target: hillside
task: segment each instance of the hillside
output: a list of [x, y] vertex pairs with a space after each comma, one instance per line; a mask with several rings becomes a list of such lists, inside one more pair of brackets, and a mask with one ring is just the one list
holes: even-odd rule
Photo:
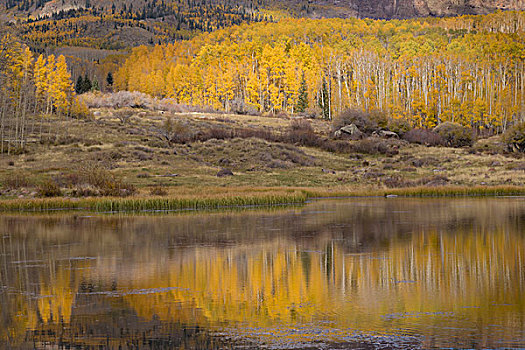
[[[524, 0], [382, 0], [365, 1], [361, 0], [311, 0], [307, 1], [299, 0], [288, 1], [284, 0], [233, 0], [225, 3], [217, 0], [201, 1], [194, 1], [166, 0], [154, 7], [161, 10], [164, 5], [169, 8], [199, 8], [206, 9], [223, 5], [223, 10], [243, 8], [246, 12], [262, 12], [276, 10], [280, 10], [294, 17], [320, 18], [325, 17], [346, 17], [395, 19], [428, 16], [453, 16], [469, 14], [485, 14], [500, 10], [520, 10], [525, 8]], [[148, 6], [148, 0], [124, 0], [108, 2], [107, 0], [53, 0], [49, 1], [41, 0], [1, 0], [0, 4], [15, 10], [10, 13], [14, 16], [23, 14], [35, 17], [49, 16], [64, 11], [75, 10], [91, 7], [101, 9], [110, 9], [120, 11], [131, 6], [139, 11]]]
[[[523, 186], [525, 182], [525, 163], [522, 157], [505, 153], [499, 137], [479, 141], [470, 148], [432, 147], [409, 142], [404, 139], [387, 139], [375, 136], [359, 140], [333, 140], [332, 124], [322, 120], [302, 121], [297, 119], [209, 113], [187, 113], [145, 108], [93, 108], [95, 118], [82, 120], [57, 118], [33, 121], [35, 131], [43, 130], [42, 140], [28, 140], [24, 151], [9, 155], [4, 154], [0, 160], [0, 198], [29, 198], [43, 196], [85, 197], [106, 195], [143, 196], [151, 195], [198, 196], [203, 194], [262, 193], [266, 191], [302, 189], [329, 191], [392, 191], [417, 186], [430, 190], [442, 186]], [[38, 132], [31, 138], [38, 139]]]

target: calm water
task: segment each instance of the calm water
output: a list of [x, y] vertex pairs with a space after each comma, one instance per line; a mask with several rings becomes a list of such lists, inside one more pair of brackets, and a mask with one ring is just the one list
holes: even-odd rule
[[175, 214], [142, 216], [120, 215], [48, 215], [0, 216], [0, 347], [26, 348], [65, 347], [120, 348], [298, 348], [511, 348], [525, 347], [525, 198], [448, 200], [378, 199], [319, 201], [300, 208], [229, 213]]

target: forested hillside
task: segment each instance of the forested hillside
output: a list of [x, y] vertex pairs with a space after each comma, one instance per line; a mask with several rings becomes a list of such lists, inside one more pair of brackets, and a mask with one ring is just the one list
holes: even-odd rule
[[34, 50], [41, 52], [51, 47], [64, 46], [77, 46], [104, 49], [122, 49], [143, 44], [155, 44], [187, 39], [201, 32], [208, 32], [237, 24], [273, 20], [273, 16], [259, 9], [258, 5], [251, 1], [220, 2], [216, 1], [172, 1], [168, 0], [120, 1], [115, 2], [66, 0], [60, 1], [25, 1], [8, 0], [6, 4], [6, 12], [11, 15], [11, 24], [25, 42]]
[[173, 44], [136, 48], [117, 74], [116, 82], [120, 89], [141, 91], [155, 96], [172, 98], [178, 103], [213, 107], [220, 110], [261, 111], [297, 113], [318, 109], [327, 120], [349, 107], [358, 107], [368, 111], [380, 110], [395, 118], [405, 118], [415, 126], [432, 127], [444, 121], [451, 121], [478, 128], [504, 128], [510, 121], [525, 118], [525, 32], [525, 14], [521, 12], [503, 12], [485, 16], [466, 16], [454, 18], [394, 21], [348, 19], [314, 20], [288, 20], [280, 22], [238, 26], [199, 36], [192, 40]]

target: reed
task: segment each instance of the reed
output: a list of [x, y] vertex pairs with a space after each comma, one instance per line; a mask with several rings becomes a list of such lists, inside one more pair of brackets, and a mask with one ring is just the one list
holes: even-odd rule
[[448, 197], [471, 196], [510, 196], [525, 195], [525, 187], [513, 186], [476, 186], [472, 187], [460, 186], [447, 186], [445, 187], [419, 187], [388, 189], [364, 189], [360, 190], [350, 189], [307, 189], [303, 188], [287, 189], [270, 189], [266, 192], [261, 189], [256, 189], [252, 192], [246, 190], [229, 192], [216, 193], [210, 196], [201, 196], [196, 193], [191, 195], [178, 196], [121, 198], [105, 197], [97, 197], [81, 199], [63, 198], [14, 199], [0, 201], [0, 212], [16, 212], [62, 210], [83, 210], [99, 212], [119, 212], [201, 210], [256, 206], [266, 206], [304, 203], [309, 199], [326, 197], [330, 198], [345, 197], [363, 197], [395, 195], [402, 197]]
[[186, 210], [197, 210], [270, 205], [294, 204], [306, 202], [307, 197], [302, 191], [295, 191], [290, 193], [274, 193], [250, 195], [227, 195], [211, 197], [158, 197], [124, 198], [103, 197], [99, 198], [75, 199], [60, 198], [40, 199], [22, 199], [6, 200], [0, 201], [0, 211], [36, 211], [59, 210], [83, 210], [99, 212], [140, 211], [150, 211], [154, 210], [163, 211]]
[[421, 186], [419, 187], [414, 187], [390, 189], [371, 189], [340, 191], [318, 190], [303, 190], [308, 198], [335, 197], [357, 197], [380, 196], [396, 195], [402, 197], [449, 197], [472, 196], [510, 196], [525, 195], [525, 187], [515, 186], [457, 186], [427, 187]]

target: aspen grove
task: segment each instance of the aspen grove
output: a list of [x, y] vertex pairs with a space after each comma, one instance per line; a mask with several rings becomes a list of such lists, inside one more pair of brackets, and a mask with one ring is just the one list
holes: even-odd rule
[[[313, 110], [328, 120], [351, 106], [368, 111], [382, 111], [392, 118], [408, 120], [415, 127], [432, 127], [447, 120], [480, 130], [486, 129], [501, 133], [509, 124], [525, 119], [525, 13], [508, 11], [488, 15], [389, 21], [365, 19], [284, 20], [277, 23], [261, 23], [237, 26], [198, 36], [192, 40], [151, 47], [136, 47], [116, 75], [116, 85], [123, 90], [140, 91], [154, 96], [172, 98], [176, 103], [212, 107], [218, 110], [234, 110], [239, 104], [254, 111], [294, 113]], [[307, 94], [307, 108], [300, 97]]]

